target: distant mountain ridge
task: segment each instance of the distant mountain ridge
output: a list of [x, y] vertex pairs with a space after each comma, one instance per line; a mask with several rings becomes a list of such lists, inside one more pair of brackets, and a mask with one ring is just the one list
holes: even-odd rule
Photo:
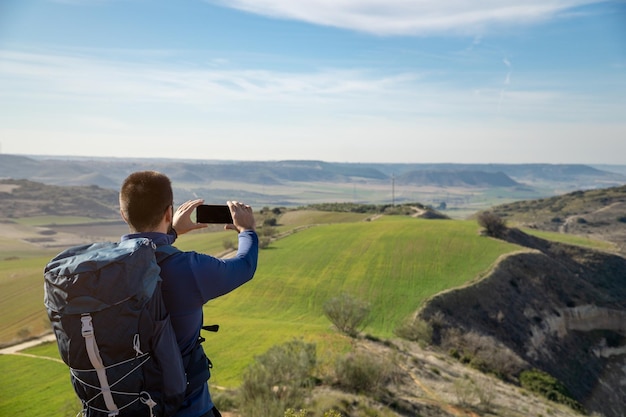
[[268, 185], [287, 182], [320, 181], [347, 181], [357, 178], [368, 180], [388, 181], [395, 177], [407, 183], [426, 180], [435, 185], [458, 185], [515, 186], [519, 182], [534, 180], [559, 181], [587, 180], [590, 186], [597, 182], [612, 182], [616, 185], [626, 181], [626, 176], [580, 164], [513, 164], [393, 163], [337, 163], [303, 160], [265, 161], [204, 161], [200, 160], [95, 158], [32, 157], [17, 155], [0, 154], [0, 178], [27, 179], [55, 185], [96, 185], [106, 188], [117, 188], [121, 180], [130, 172], [143, 169], [153, 169], [165, 172], [174, 180], [189, 183], [194, 183], [219, 180], [242, 181]]
[[520, 184], [507, 175], [502, 172], [487, 172], [480, 170], [456, 170], [444, 171], [422, 170], [416, 170], [405, 173], [398, 177], [398, 184], [414, 184], [414, 183], [438, 186], [455, 187], [512, 187]]

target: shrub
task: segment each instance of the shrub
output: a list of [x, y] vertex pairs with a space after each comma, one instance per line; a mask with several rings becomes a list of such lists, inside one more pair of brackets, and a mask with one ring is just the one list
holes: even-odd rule
[[467, 377], [465, 378], [459, 378], [454, 381], [454, 390], [459, 404], [463, 406], [480, 405], [481, 409], [486, 410], [490, 409], [493, 404], [495, 394], [492, 387], [488, 386], [488, 382], [484, 380], [477, 382]]
[[359, 330], [363, 328], [366, 324], [366, 320], [370, 312], [370, 308], [368, 303], [356, 299], [345, 293], [342, 294], [327, 301], [323, 306], [324, 312], [327, 317], [337, 328], [340, 331], [351, 337], [356, 337]]
[[272, 227], [277, 226], [277, 219], [273, 217], [269, 218], [268, 218], [263, 221], [263, 226], [268, 226]]
[[432, 344], [433, 336], [433, 326], [429, 323], [427, 321], [411, 317], [403, 321], [401, 325], [394, 330], [394, 334], [399, 337], [411, 341], [415, 341], [422, 342], [427, 345]]
[[478, 224], [485, 229], [487, 235], [494, 237], [501, 237], [506, 229], [506, 222], [499, 216], [495, 213], [490, 211], [484, 211], [479, 214], [477, 218]]
[[550, 375], [540, 370], [534, 369], [522, 371], [519, 378], [521, 386], [535, 393], [539, 394], [552, 401], [567, 405], [573, 409], [580, 412], [584, 412], [584, 408], [579, 402], [572, 398], [566, 387], [559, 381]]
[[[305, 409], [301, 409], [297, 411], [291, 408], [285, 411], [284, 417], [307, 417], [307, 410]], [[342, 417], [341, 413], [338, 412], [334, 410], [329, 410], [325, 412], [324, 411], [323, 417]]]
[[235, 391], [211, 391], [211, 398], [217, 409], [221, 411], [226, 411], [233, 410], [238, 408], [238, 400], [237, 395]]
[[259, 248], [262, 249], [266, 249], [270, 246], [271, 242], [271, 238], [267, 237], [263, 237], [259, 239]]
[[467, 364], [483, 373], [492, 374], [503, 380], [508, 380], [512, 381], [522, 368], [523, 364], [517, 355], [504, 345], [500, 344], [494, 339], [488, 336], [482, 335], [474, 331], [463, 333], [458, 329], [453, 328], [446, 331], [442, 339], [442, 346], [447, 349], [450, 355], [461, 362]]
[[374, 396], [381, 394], [385, 385], [396, 373], [396, 368], [392, 361], [387, 357], [383, 357], [367, 352], [350, 352], [343, 356], [338, 358], [335, 363], [335, 375], [339, 386], [344, 389], [358, 394], [362, 394]]
[[283, 415], [286, 409], [300, 406], [304, 400], [307, 391], [313, 384], [312, 372], [316, 364], [316, 344], [310, 344], [295, 340], [284, 344], [272, 347], [264, 354], [255, 358], [255, 362], [246, 369], [240, 389], [240, 405], [242, 414], [248, 417], [262, 417]]
[[277, 233], [277, 231], [275, 227], [264, 225], [264, 227], [260, 228], [259, 234], [262, 236], [269, 237], [275, 236]]

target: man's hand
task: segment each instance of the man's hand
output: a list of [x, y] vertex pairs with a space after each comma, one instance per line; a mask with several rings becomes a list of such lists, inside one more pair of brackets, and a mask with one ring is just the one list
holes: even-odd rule
[[182, 204], [175, 212], [173, 218], [173, 223], [172, 225], [178, 235], [181, 235], [193, 230], [204, 228], [209, 226], [206, 224], [196, 223], [191, 220], [191, 215], [198, 206], [204, 203], [204, 200], [200, 199], [190, 200]]
[[255, 230], [256, 223], [251, 206], [245, 204], [240, 202], [234, 201], [227, 201], [227, 205], [229, 206], [233, 220], [233, 224], [225, 225], [224, 228], [234, 230], [241, 232], [245, 230]]

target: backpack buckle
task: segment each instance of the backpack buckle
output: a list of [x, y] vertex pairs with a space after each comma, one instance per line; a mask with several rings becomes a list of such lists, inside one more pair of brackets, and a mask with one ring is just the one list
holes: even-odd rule
[[85, 313], [81, 315], [81, 333], [83, 337], [93, 336], [94, 332], [93, 328], [92, 319], [91, 315], [89, 313]]

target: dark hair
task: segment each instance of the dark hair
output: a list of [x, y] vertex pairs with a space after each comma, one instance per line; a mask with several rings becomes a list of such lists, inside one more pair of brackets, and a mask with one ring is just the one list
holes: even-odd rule
[[165, 175], [155, 171], [140, 171], [129, 175], [123, 182], [120, 192], [120, 207], [129, 225], [138, 232], [146, 232], [151, 231], [156, 228], [162, 219], [165, 212], [173, 202], [173, 193], [170, 179]]

